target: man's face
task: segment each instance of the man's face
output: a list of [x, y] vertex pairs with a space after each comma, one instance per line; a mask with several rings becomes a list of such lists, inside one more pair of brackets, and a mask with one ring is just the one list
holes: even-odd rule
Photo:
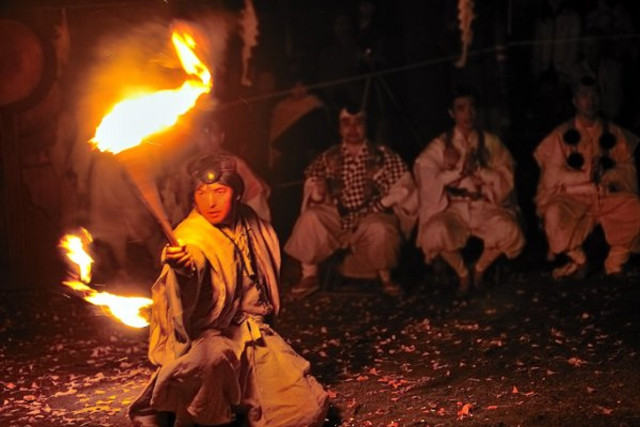
[[454, 100], [449, 113], [456, 125], [460, 130], [468, 132], [474, 129], [477, 115], [475, 98], [471, 96], [457, 97]]
[[197, 138], [197, 146], [201, 153], [215, 153], [221, 149], [224, 141], [225, 135], [217, 124], [203, 127], [200, 133]]
[[597, 90], [591, 86], [580, 86], [574, 96], [573, 103], [578, 116], [587, 119], [595, 119], [598, 115], [600, 99]]
[[229, 223], [232, 219], [234, 200], [234, 193], [232, 188], [223, 184], [218, 183], [206, 184], [203, 183], [196, 189], [194, 198], [198, 212], [206, 218], [211, 224], [215, 225]]
[[350, 144], [359, 144], [364, 142], [366, 137], [365, 122], [365, 118], [364, 114], [357, 114], [355, 115], [345, 114], [340, 116], [340, 134], [344, 142]]

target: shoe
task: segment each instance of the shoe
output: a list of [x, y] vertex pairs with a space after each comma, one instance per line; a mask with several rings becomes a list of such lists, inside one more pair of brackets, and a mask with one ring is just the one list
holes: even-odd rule
[[384, 281], [386, 282], [382, 282], [382, 292], [387, 295], [392, 297], [396, 297], [401, 296], [403, 292], [401, 287], [398, 284], [391, 281]]
[[579, 264], [572, 260], [561, 266], [556, 268], [552, 271], [551, 275], [554, 280], [560, 280], [564, 278], [570, 278], [576, 280], [583, 280], [586, 278], [587, 272], [588, 267], [586, 262]]
[[461, 298], [468, 296], [470, 289], [471, 281], [471, 277], [468, 273], [464, 276], [459, 276], [459, 284], [456, 293], [456, 297]]
[[316, 292], [320, 289], [318, 277], [314, 275], [313, 276], [303, 277], [298, 284], [294, 285], [291, 290], [291, 295], [295, 298], [303, 298], [308, 296]]
[[132, 415], [131, 420], [133, 427], [161, 427], [166, 424], [164, 424], [162, 418], [157, 414], [151, 414], [147, 415]]

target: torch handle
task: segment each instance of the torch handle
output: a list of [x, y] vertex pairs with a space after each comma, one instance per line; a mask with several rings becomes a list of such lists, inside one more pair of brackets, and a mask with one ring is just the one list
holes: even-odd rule
[[174, 233], [165, 211], [155, 183], [151, 176], [147, 158], [141, 155], [135, 156], [130, 153], [123, 152], [119, 156], [122, 163], [128, 172], [128, 174], [142, 201], [152, 215], [158, 222], [166, 238], [172, 246], [179, 246], [179, 242]]
[[179, 243], [168, 221], [162, 219], [155, 216], [158, 221], [161, 227], [163, 232], [169, 243], [173, 246], [179, 246]]

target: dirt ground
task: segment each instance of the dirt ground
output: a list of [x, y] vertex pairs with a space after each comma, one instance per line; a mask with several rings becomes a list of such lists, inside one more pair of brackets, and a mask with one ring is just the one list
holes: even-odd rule
[[[553, 283], [546, 270], [506, 271], [491, 275], [487, 289], [463, 301], [455, 299], [450, 275], [435, 281], [432, 269], [421, 268], [403, 272], [402, 281], [407, 293], [396, 300], [380, 294], [376, 283], [358, 282], [333, 283], [331, 291], [318, 293], [300, 302], [285, 297], [296, 273], [292, 263], [286, 261], [283, 276], [284, 310], [274, 326], [312, 365], [313, 373], [325, 386], [331, 398], [332, 407], [327, 426], [437, 426], [459, 424], [479, 426], [640, 426], [640, 308], [639, 268], [634, 267], [623, 277], [605, 277], [596, 272], [582, 282]], [[0, 426], [127, 426], [126, 408], [141, 389], [154, 368], [146, 361], [147, 329], [135, 330], [121, 325], [77, 297], [65, 295], [62, 285], [53, 285], [48, 289], [2, 292], [0, 307]]]

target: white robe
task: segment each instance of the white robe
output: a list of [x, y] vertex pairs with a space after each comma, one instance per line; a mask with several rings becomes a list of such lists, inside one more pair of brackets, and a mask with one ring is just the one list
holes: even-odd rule
[[578, 250], [597, 224], [602, 224], [607, 242], [612, 246], [605, 264], [608, 273], [618, 272], [629, 256], [629, 252], [637, 250], [640, 231], [640, 203], [637, 193], [637, 178], [634, 159], [624, 130], [613, 124], [609, 124], [609, 130], [616, 138], [617, 142], [608, 155], [615, 161], [615, 167], [604, 174], [601, 181], [603, 186], [615, 186], [617, 191], [604, 194], [598, 194], [597, 186], [593, 183], [593, 169], [594, 159], [601, 155], [602, 151], [598, 142], [603, 130], [601, 121], [591, 128], [584, 127], [579, 120], [574, 120], [575, 128], [580, 133], [580, 140], [575, 149], [584, 157], [584, 167], [580, 170], [575, 170], [566, 165], [566, 159], [573, 149], [563, 141], [563, 136], [569, 127], [566, 123], [558, 127], [541, 142], [534, 152], [534, 156], [541, 170], [535, 201], [539, 215], [542, 219], [550, 251], [555, 254]]
[[[511, 155], [495, 134], [484, 132], [484, 143], [489, 155], [487, 167], [478, 169], [475, 174], [482, 184], [479, 188], [469, 177], [461, 178], [461, 172], [467, 153], [477, 147], [477, 131], [473, 133], [468, 141], [459, 130], [455, 129], [452, 136], [452, 145], [460, 152], [460, 157], [454, 168], [450, 170], [444, 168], [445, 134], [433, 140], [417, 158], [414, 167], [414, 175], [418, 186], [419, 202], [419, 215], [417, 244], [424, 252], [426, 261], [430, 262], [442, 252], [458, 250], [465, 246], [468, 239], [471, 235], [477, 236], [484, 241], [485, 248], [497, 249], [511, 258], [517, 256], [524, 245], [524, 237], [517, 221], [517, 205], [515, 204], [513, 171], [514, 165]], [[452, 183], [471, 192], [481, 191], [483, 198], [479, 200], [452, 197], [444, 188]]]

